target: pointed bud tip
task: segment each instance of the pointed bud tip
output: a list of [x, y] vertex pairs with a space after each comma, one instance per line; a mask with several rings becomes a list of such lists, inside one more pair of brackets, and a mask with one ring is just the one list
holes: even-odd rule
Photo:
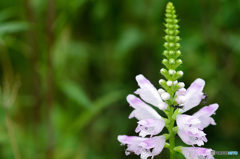
[[169, 7], [173, 6], [173, 3], [172, 2], [168, 2], [167, 5], [167, 7]]

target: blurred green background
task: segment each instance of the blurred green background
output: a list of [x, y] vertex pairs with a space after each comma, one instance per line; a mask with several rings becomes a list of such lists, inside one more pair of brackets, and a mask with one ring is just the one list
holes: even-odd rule
[[[135, 135], [136, 119], [129, 120], [128, 116], [132, 110], [126, 100], [127, 95], [134, 92], [138, 87], [134, 77], [138, 74], [142, 74], [147, 78], [159, 89], [158, 80], [162, 77], [158, 71], [164, 66], [160, 62], [163, 58], [164, 15], [165, 7], [168, 1], [164, 0], [15, 0], [9, 1], [0, 0], [0, 79], [1, 83], [0, 108], [0, 158], [7, 159], [70, 159], [107, 159], [140, 158], [134, 155], [125, 156], [124, 149], [117, 140], [119, 134]], [[211, 148], [217, 151], [240, 151], [240, 27], [240, 0], [199, 0], [185, 1], [173, 0], [180, 22], [181, 47], [183, 64], [181, 68], [184, 72], [184, 77], [180, 80], [185, 82], [187, 87], [197, 78], [202, 78], [207, 82], [204, 90], [209, 96], [208, 104], [217, 102], [220, 106], [214, 119], [218, 125], [205, 128], [209, 142], [204, 147]], [[157, 158], [168, 159], [169, 154], [168, 150], [164, 150]], [[216, 156], [217, 159], [237, 159], [239, 156]], [[200, 108], [200, 106], [188, 112], [192, 114]], [[178, 137], [177, 144], [182, 144]]]

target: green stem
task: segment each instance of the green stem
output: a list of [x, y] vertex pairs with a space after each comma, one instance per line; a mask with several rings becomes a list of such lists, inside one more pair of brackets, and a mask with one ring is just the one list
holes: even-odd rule
[[169, 127], [168, 129], [170, 137], [169, 140], [170, 148], [169, 146], [170, 154], [170, 159], [175, 159], [175, 153], [173, 149], [174, 149], [175, 145], [175, 137], [174, 139], [175, 135], [175, 132], [173, 130], [175, 120], [173, 119], [172, 118], [173, 113], [174, 109], [175, 108], [170, 108], [170, 112], [168, 117], [170, 121]]
[[174, 128], [174, 124], [176, 119], [177, 112], [176, 111], [174, 115], [174, 108], [170, 105], [176, 105], [176, 103], [174, 97], [175, 92], [180, 88], [180, 87], [177, 80], [179, 78], [183, 75], [182, 71], [176, 71], [177, 67], [182, 64], [182, 60], [178, 57], [180, 57], [181, 53], [179, 49], [180, 47], [180, 37], [178, 36], [179, 32], [178, 27], [179, 29], [178, 21], [175, 9], [172, 3], [170, 2], [169, 1], [166, 7], [166, 17], [165, 22], [166, 20], [165, 28], [166, 36], [164, 37], [166, 41], [163, 46], [167, 49], [163, 52], [163, 55], [167, 58], [164, 58], [162, 62], [166, 67], [167, 69], [163, 68], [160, 70], [161, 74], [165, 77], [167, 81], [161, 79], [159, 82], [163, 89], [164, 88], [170, 95], [170, 99], [166, 101], [169, 107], [164, 111], [167, 116], [169, 121], [166, 125], [167, 128], [169, 133], [169, 144], [166, 144], [165, 147], [169, 148], [170, 152], [170, 159], [175, 159], [176, 150], [175, 152], [174, 150], [175, 146], [175, 142], [176, 128]]

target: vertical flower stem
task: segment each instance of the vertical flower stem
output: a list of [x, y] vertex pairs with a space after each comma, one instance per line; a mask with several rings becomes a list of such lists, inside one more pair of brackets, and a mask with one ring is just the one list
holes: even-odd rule
[[169, 131], [170, 138], [169, 139], [170, 146], [169, 151], [170, 149], [170, 159], [175, 159], [175, 154], [173, 150], [175, 146], [175, 137], [174, 139], [175, 133], [173, 132], [174, 122], [175, 122], [172, 118], [173, 113], [174, 109], [174, 108], [171, 107], [170, 110], [169, 117], [168, 117], [170, 121], [169, 127], [168, 131]]
[[166, 36], [163, 38], [167, 41], [163, 44], [166, 49], [163, 53], [163, 55], [167, 58], [164, 58], [162, 62], [166, 67], [166, 69], [162, 68], [160, 71], [163, 76], [168, 80], [166, 81], [162, 79], [159, 81], [160, 85], [169, 93], [170, 97], [171, 98], [167, 101], [168, 105], [168, 109], [166, 111], [169, 121], [167, 128], [169, 132], [170, 138], [169, 136], [169, 141], [170, 159], [175, 159], [175, 153], [174, 149], [175, 145], [175, 136], [176, 132], [173, 130], [175, 121], [175, 118], [173, 118], [174, 110], [175, 112], [174, 107], [171, 106], [176, 104], [176, 103], [174, 99], [175, 92], [180, 88], [180, 86], [177, 80], [179, 78], [183, 75], [183, 71], [176, 71], [176, 70], [180, 64], [181, 66], [182, 60], [178, 58], [182, 55], [181, 54], [180, 50], [178, 50], [180, 47], [180, 37], [178, 36], [179, 32], [178, 27], [179, 29], [178, 21], [176, 13], [175, 8], [171, 2], [169, 2], [166, 7], [166, 15], [165, 24], [166, 30], [165, 28]]

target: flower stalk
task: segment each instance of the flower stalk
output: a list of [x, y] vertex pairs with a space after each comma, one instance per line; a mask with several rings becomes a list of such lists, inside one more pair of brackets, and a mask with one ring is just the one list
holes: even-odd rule
[[178, 36], [179, 32], [178, 27], [179, 29], [178, 21], [175, 9], [172, 3], [170, 2], [169, 2], [166, 7], [166, 12], [165, 17], [166, 15], [165, 23], [166, 21], [165, 27], [166, 27], [165, 31], [166, 35], [164, 38], [166, 41], [163, 46], [167, 49], [162, 54], [166, 57], [162, 62], [165, 66], [167, 69], [163, 68], [160, 70], [161, 74], [165, 77], [167, 81], [161, 79], [160, 81], [160, 85], [170, 94], [170, 98], [167, 102], [168, 104], [168, 108], [165, 112], [170, 122], [168, 127], [167, 125], [167, 127], [170, 137], [169, 136], [169, 141], [170, 159], [175, 159], [175, 153], [174, 149], [175, 145], [175, 140], [174, 138], [177, 132], [173, 130], [176, 118], [173, 118], [174, 112], [174, 107], [171, 106], [177, 103], [174, 102], [174, 93], [181, 87], [177, 84], [179, 84], [177, 80], [179, 78], [183, 75], [182, 71], [176, 71], [177, 67], [181, 65], [182, 61], [182, 60], [178, 58], [180, 57], [181, 53], [179, 49], [180, 47], [179, 40], [180, 42], [180, 37]]

